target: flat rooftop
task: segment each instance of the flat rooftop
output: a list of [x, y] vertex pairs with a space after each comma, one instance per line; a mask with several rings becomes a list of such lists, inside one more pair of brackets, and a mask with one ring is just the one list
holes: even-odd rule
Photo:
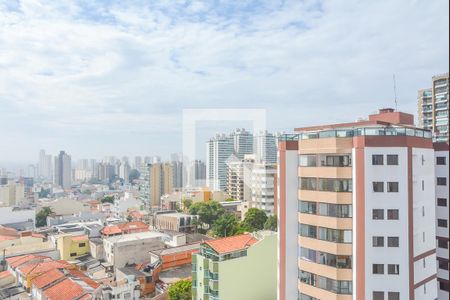
[[115, 243], [122, 243], [141, 240], [152, 239], [165, 236], [165, 234], [160, 232], [153, 231], [149, 231], [147, 232], [132, 233], [128, 234], [120, 235], [107, 238], [104, 239], [108, 241], [108, 242]]

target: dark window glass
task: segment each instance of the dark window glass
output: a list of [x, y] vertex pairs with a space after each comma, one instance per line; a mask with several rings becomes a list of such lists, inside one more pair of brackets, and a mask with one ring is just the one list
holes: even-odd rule
[[342, 167], [351, 166], [351, 156], [349, 155], [328, 155], [324, 156], [321, 156], [320, 161], [321, 159], [321, 166], [338, 167]]
[[399, 237], [388, 237], [388, 247], [399, 247]]
[[373, 247], [384, 247], [384, 237], [380, 236], [375, 236], [372, 238], [373, 242]]
[[388, 274], [398, 275], [399, 273], [399, 265], [397, 264], [388, 264]]
[[319, 181], [319, 190], [321, 191], [336, 192], [351, 192], [352, 190], [352, 180], [350, 179], [336, 179], [320, 178]]
[[312, 155], [299, 155], [299, 165], [305, 167], [315, 167], [317, 164], [317, 156], [314, 154], [310, 154]]
[[318, 215], [342, 218], [352, 217], [352, 207], [351, 205], [341, 204], [321, 203], [319, 203], [319, 206]]
[[384, 183], [382, 182], [373, 182], [373, 191], [376, 192], [384, 192]]
[[447, 199], [443, 198], [438, 198], [437, 201], [437, 205], [439, 206], [446, 207], [447, 205]]
[[447, 241], [443, 239], [438, 239], [437, 242], [439, 248], [448, 249], [448, 241]]
[[375, 165], [382, 165], [384, 164], [383, 159], [383, 155], [372, 155], [372, 164]]
[[318, 234], [318, 239], [338, 243], [351, 243], [352, 241], [352, 231], [350, 230], [342, 230], [319, 227]]
[[300, 180], [300, 188], [303, 190], [317, 190], [317, 180], [316, 178], [306, 177], [301, 177]]
[[305, 271], [300, 270], [299, 273], [299, 277], [300, 281], [304, 283], [309, 285], [316, 286], [316, 275]]
[[302, 259], [313, 262], [317, 262], [317, 251], [315, 250], [310, 249], [301, 247], [300, 250], [300, 254]]
[[372, 218], [375, 220], [383, 220], [384, 218], [384, 210], [382, 209], [373, 209], [372, 214]]
[[384, 292], [380, 291], [374, 291], [373, 294], [373, 300], [384, 300]]
[[86, 243], [79, 243], [79, 247], [85, 247], [86, 245]]
[[446, 157], [436, 157], [436, 164], [439, 165], [446, 165]]
[[398, 192], [399, 190], [399, 183], [397, 182], [388, 182], [387, 185], [387, 192]]
[[373, 264], [373, 274], [384, 274], [384, 265], [382, 264]]
[[437, 185], [444, 186], [448, 185], [447, 184], [447, 180], [446, 177], [437, 177]]
[[304, 201], [301, 200], [300, 203], [300, 211], [301, 213], [316, 214], [317, 206], [316, 202]]
[[77, 253], [70, 253], [71, 258], [72, 257], [77, 256]]
[[400, 293], [398, 292], [388, 292], [388, 300], [400, 300]]
[[398, 165], [398, 155], [387, 155], [387, 165]]
[[440, 290], [447, 291], [449, 291], [450, 284], [447, 282], [440, 281], [439, 284], [439, 286]]
[[399, 210], [397, 209], [388, 209], [387, 212], [387, 216], [388, 220], [398, 220], [399, 218]]
[[447, 220], [443, 219], [438, 219], [437, 221], [438, 227], [442, 227], [447, 228], [448, 224], [447, 225]]
[[439, 269], [448, 270], [449, 270], [449, 261], [443, 260], [438, 260], [438, 265]]
[[316, 238], [317, 236], [317, 227], [315, 226], [304, 224], [300, 224], [300, 230], [299, 228], [300, 234], [300, 235], [305, 237]]

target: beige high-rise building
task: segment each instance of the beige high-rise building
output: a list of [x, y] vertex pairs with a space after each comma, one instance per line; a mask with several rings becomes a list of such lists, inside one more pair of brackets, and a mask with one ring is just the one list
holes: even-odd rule
[[8, 180], [6, 184], [0, 184], [0, 206], [13, 206], [17, 204], [25, 198], [24, 185], [23, 183], [17, 182], [13, 180]]
[[173, 166], [172, 164], [167, 162], [163, 164], [163, 194], [171, 194], [173, 190], [173, 180], [174, 182]]
[[449, 110], [448, 98], [449, 92], [449, 75], [447, 72], [446, 74], [438, 75], [432, 77], [432, 88], [422, 89], [418, 91], [418, 121], [419, 127], [433, 131], [433, 138], [435, 142], [448, 142]]
[[141, 199], [144, 203], [148, 203], [149, 207], [156, 209], [160, 208], [160, 199], [162, 195], [172, 193], [173, 189], [173, 172], [172, 167], [170, 163], [152, 163], [154, 164], [149, 164], [141, 170], [141, 180], [140, 187]]

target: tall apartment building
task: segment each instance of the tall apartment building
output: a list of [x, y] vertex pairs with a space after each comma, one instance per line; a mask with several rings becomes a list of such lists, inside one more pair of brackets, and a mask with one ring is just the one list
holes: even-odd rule
[[39, 177], [43, 179], [52, 179], [52, 159], [51, 155], [47, 155], [44, 150], [40, 150], [39, 154], [38, 173]]
[[141, 200], [145, 203], [152, 209], [158, 209], [160, 206], [160, 199], [162, 195], [172, 193], [173, 189], [173, 174], [172, 167], [170, 163], [156, 163], [152, 164], [147, 164], [147, 166], [141, 168], [140, 184], [139, 186], [140, 192], [140, 196]]
[[7, 180], [6, 178], [0, 182], [0, 207], [5, 206], [14, 206], [20, 202], [21, 201], [25, 199], [25, 186], [24, 184], [20, 182], [16, 182], [15, 180]]
[[250, 185], [250, 174], [251, 174], [254, 162], [254, 155], [245, 155], [244, 159], [240, 159], [232, 155], [227, 161], [227, 185], [225, 190], [231, 198], [240, 201], [249, 201], [250, 199], [251, 193], [249, 185]]
[[124, 161], [120, 166], [119, 171], [119, 177], [123, 179], [124, 183], [129, 183], [129, 175], [131, 170], [131, 166], [129, 165], [128, 161]]
[[269, 164], [276, 164], [277, 160], [277, 137], [273, 134], [266, 131], [265, 132], [261, 132], [255, 135], [254, 142], [254, 148], [256, 160], [259, 161], [265, 162]]
[[234, 154], [234, 144], [233, 140], [230, 136], [222, 134], [224, 135], [217, 135], [213, 138], [210, 139], [207, 143], [206, 156], [207, 154], [206, 175], [207, 175], [206, 182], [207, 186], [212, 190], [220, 190], [224, 191], [226, 187], [227, 166], [226, 162], [229, 157]]
[[427, 89], [418, 90], [418, 115], [419, 127], [432, 130], [434, 140], [437, 142], [447, 142], [449, 135], [449, 75], [447, 72], [446, 74], [438, 75], [432, 77], [432, 87]]
[[173, 176], [173, 188], [179, 189], [183, 187], [185, 178], [185, 171], [184, 167], [183, 162], [176, 160], [175, 161], [171, 161]]
[[236, 156], [240, 159], [243, 159], [245, 155], [253, 154], [253, 142], [254, 142], [253, 138], [253, 134], [247, 131], [243, 128], [239, 129], [239, 128], [230, 134], [232, 135], [230, 135], [233, 141], [234, 152]]
[[434, 146], [435, 152], [436, 174], [436, 230], [437, 248], [436, 252], [437, 256], [437, 263], [438, 299], [449, 299], [449, 219], [449, 208], [448, 204], [449, 198], [449, 143], [435, 143]]
[[199, 186], [203, 186], [205, 185], [206, 175], [206, 165], [203, 161], [199, 160], [194, 160], [191, 164], [188, 176], [187, 184], [192, 187]]
[[[251, 170], [249, 188], [250, 186], [250, 199], [248, 204], [248, 208], [256, 208], [264, 210], [268, 214], [274, 214], [274, 203], [275, 181], [277, 170], [276, 164], [271, 164], [260, 162], [254, 164]], [[245, 214], [244, 210], [242, 214]]]
[[252, 234], [247, 234], [206, 241], [200, 245], [200, 253], [192, 255], [192, 299], [197, 300], [205, 299], [214, 300], [222, 299], [245, 300], [255, 299], [262, 300], [269, 300], [276, 299], [277, 266], [276, 259], [276, 234], [272, 232], [259, 232]]
[[71, 187], [71, 177], [72, 173], [71, 164], [71, 158], [68, 154], [63, 151], [60, 151], [59, 155], [55, 157], [55, 161], [54, 165], [55, 167], [55, 171], [54, 184], [64, 189], [70, 189]]
[[277, 198], [277, 213], [279, 220], [279, 271], [278, 300], [295, 299], [374, 299], [437, 299], [435, 223], [435, 207], [434, 154], [431, 133], [414, 127], [412, 115], [383, 108], [379, 114], [369, 116], [368, 120], [352, 123], [325, 125], [296, 129], [296, 135], [285, 135], [279, 145], [279, 156]]

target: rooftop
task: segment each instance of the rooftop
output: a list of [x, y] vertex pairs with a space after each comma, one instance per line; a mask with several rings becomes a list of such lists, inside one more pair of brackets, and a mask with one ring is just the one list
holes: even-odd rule
[[58, 270], [58, 269], [54, 269], [35, 277], [32, 281], [32, 283], [36, 288], [40, 289], [64, 277], [65, 277], [64, 273]]
[[54, 300], [70, 300], [75, 299], [83, 295], [84, 291], [82, 287], [71, 280], [67, 278], [49, 288], [44, 291], [44, 295], [48, 298]]
[[257, 242], [258, 240], [250, 234], [243, 234], [235, 236], [222, 238], [213, 240], [205, 241], [205, 245], [206, 244], [219, 254], [223, 254], [232, 252], [246, 249]]
[[152, 253], [158, 255], [162, 255], [160, 256], [178, 253], [187, 251], [196, 250], [200, 248], [200, 243], [195, 243], [197, 244], [192, 244], [186, 245], [170, 248], [166, 248], [149, 251]]
[[106, 238], [105, 240], [109, 241], [111, 243], [123, 243], [127, 242], [134, 241], [149, 239], [159, 238], [164, 236], [164, 234], [159, 232], [151, 231], [147, 231], [149, 232], [142, 232], [126, 234], [118, 236], [114, 236]]

